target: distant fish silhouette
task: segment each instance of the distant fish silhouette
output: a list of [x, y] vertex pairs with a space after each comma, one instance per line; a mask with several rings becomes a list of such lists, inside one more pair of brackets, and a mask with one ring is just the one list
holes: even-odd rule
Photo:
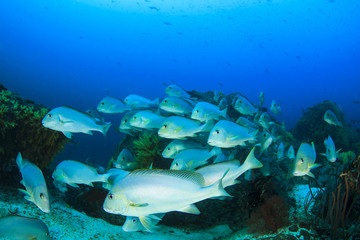
[[154, 6], [149, 6], [148, 8], [152, 10], [154, 10], [159, 11], [160, 9]]
[[163, 22], [163, 24], [171, 26], [174, 25], [168, 22]]
[[353, 104], [360, 104], [360, 101], [359, 100], [355, 100], [354, 99]]

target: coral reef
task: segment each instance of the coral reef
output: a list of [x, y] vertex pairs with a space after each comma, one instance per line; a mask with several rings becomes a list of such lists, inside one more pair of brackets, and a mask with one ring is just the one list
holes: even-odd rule
[[148, 132], [145, 132], [137, 139], [133, 141], [134, 148], [135, 154], [135, 160], [139, 168], [149, 168], [152, 163], [156, 164], [157, 160], [162, 158], [161, 151], [162, 153], [162, 148], [160, 147], [160, 143], [159, 138], [157, 134], [152, 134]]
[[[291, 131], [296, 139], [301, 142], [309, 142], [313, 141], [316, 147], [317, 153], [325, 152], [324, 139], [330, 135], [334, 141], [337, 149], [342, 148], [343, 151], [354, 151], [356, 155], [360, 153], [360, 138], [353, 129], [348, 126], [345, 122], [344, 116], [339, 107], [334, 103], [330, 101], [323, 101], [323, 102], [307, 109], [304, 113], [300, 120], [297, 122], [295, 126]], [[331, 110], [336, 116], [339, 121], [342, 122], [343, 126], [342, 128], [337, 126], [331, 125], [325, 122], [323, 118], [324, 114], [327, 110]]]
[[30, 160], [42, 169], [47, 167], [55, 155], [61, 151], [68, 140], [61, 133], [44, 128], [41, 123], [42, 119], [48, 111], [48, 109], [31, 101], [23, 99], [19, 96], [8, 90], [0, 84], [0, 160], [0, 175], [5, 176], [14, 164], [15, 163], [10, 160], [15, 158], [18, 152], [21, 152], [24, 157]]

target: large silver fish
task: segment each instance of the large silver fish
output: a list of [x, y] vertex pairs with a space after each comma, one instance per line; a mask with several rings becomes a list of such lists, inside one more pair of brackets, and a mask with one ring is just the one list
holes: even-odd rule
[[24, 186], [26, 190], [20, 189], [18, 190], [25, 194], [25, 199], [34, 203], [42, 211], [46, 213], [50, 213], [50, 205], [49, 196], [46, 183], [43, 175], [41, 170], [36, 166], [27, 160], [22, 158], [21, 153], [18, 153], [16, 160], [16, 162], [20, 170], [22, 177], [21, 184]]
[[184, 139], [187, 137], [195, 137], [197, 133], [203, 132], [208, 130], [212, 123], [211, 122], [207, 122], [203, 125], [198, 121], [178, 116], [171, 116], [166, 119], [163, 123], [158, 132], [159, 137], [174, 139]]
[[208, 140], [208, 145], [215, 146], [223, 148], [229, 148], [237, 146], [246, 146], [247, 143], [252, 143], [256, 142], [256, 137], [257, 131], [252, 131], [245, 127], [232, 122], [227, 120], [222, 120], [215, 124], [210, 133]]
[[194, 203], [210, 198], [216, 197], [231, 196], [223, 190], [222, 182], [222, 178], [214, 184], [207, 187], [204, 186], [205, 181], [202, 175], [195, 172], [179, 170], [160, 170], [136, 170], [114, 185], [114, 186], [108, 194], [103, 205], [103, 209], [107, 212], [121, 215], [138, 217], [145, 228], [150, 229], [148, 221], [154, 214], [161, 213], [165, 213], [173, 211], [177, 211], [195, 214], [200, 214]]
[[44, 222], [39, 219], [32, 218], [20, 216], [8, 216], [0, 218], [0, 239], [6, 238], [4, 239], [19, 240], [50, 240], [49, 232], [48, 228]]
[[125, 104], [119, 99], [112, 97], [108, 97], [110, 96], [103, 98], [98, 105], [97, 108], [98, 111], [104, 113], [122, 113], [126, 111], [131, 110], [131, 107], [130, 107]]
[[240, 113], [244, 115], [255, 115], [258, 111], [258, 109], [248, 100], [244, 97], [238, 94], [234, 100], [236, 99], [234, 106], [235, 110], [236, 110]]
[[83, 133], [92, 135], [92, 131], [96, 131], [100, 132], [105, 135], [110, 127], [112, 123], [105, 123], [99, 122], [99, 120], [84, 112], [79, 111], [75, 109], [68, 107], [59, 107], [52, 110], [43, 118], [42, 123], [43, 126], [50, 129], [62, 132], [67, 138], [71, 138], [72, 133]]
[[65, 160], [58, 164], [52, 175], [53, 179], [56, 181], [65, 183], [73, 187], [80, 187], [76, 184], [83, 184], [91, 186], [93, 182], [106, 182], [110, 174], [98, 174], [95, 168], [80, 162], [71, 160]]
[[173, 84], [174, 85], [170, 85], [165, 89], [165, 93], [170, 96], [182, 98], [191, 98], [191, 96], [182, 88], [178, 86]]

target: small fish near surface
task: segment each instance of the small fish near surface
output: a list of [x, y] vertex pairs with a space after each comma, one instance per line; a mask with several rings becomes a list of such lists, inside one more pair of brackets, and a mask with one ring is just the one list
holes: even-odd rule
[[48, 228], [44, 222], [39, 219], [20, 216], [13, 215], [15, 216], [8, 216], [0, 218], [0, 239], [6, 238], [4, 239], [19, 240], [50, 240], [49, 232]]
[[196, 214], [201, 213], [194, 204], [195, 203], [210, 198], [231, 196], [223, 189], [222, 182], [222, 178], [215, 183], [207, 187], [204, 186], [205, 181], [203, 176], [199, 173], [181, 170], [171, 170], [155, 169], [153, 170], [136, 170], [132, 172], [123, 179], [114, 185], [108, 194], [103, 204], [103, 208], [106, 212], [128, 216], [138, 217], [144, 227], [151, 231], [150, 219], [155, 217], [154, 214], [175, 211]]
[[237, 146], [245, 146], [249, 143], [253, 143], [257, 141], [256, 140], [257, 131], [252, 131], [245, 127], [232, 122], [227, 120], [222, 120], [215, 124], [210, 133], [208, 140], [208, 145], [213, 146], [224, 148], [229, 148]]
[[119, 99], [112, 97], [108, 96], [108, 97], [103, 98], [100, 102], [97, 107], [97, 109], [99, 112], [112, 114], [117, 113], [122, 113], [126, 111], [131, 110], [131, 107], [130, 107], [125, 104]]
[[100, 132], [105, 136], [112, 123], [104, 123], [99, 121], [99, 119], [95, 118], [88, 114], [77, 110], [72, 108], [63, 106], [64, 107], [59, 107], [52, 110], [44, 117], [41, 124], [45, 127], [53, 130], [62, 132], [67, 138], [71, 138], [72, 133], [83, 133], [87, 134], [92, 135], [92, 131], [96, 131]]
[[299, 148], [296, 155], [295, 160], [295, 168], [293, 174], [295, 176], [302, 176], [306, 175], [314, 178], [315, 176], [309, 171], [322, 165], [318, 164], [315, 164], [316, 158], [316, 154], [315, 147], [313, 143], [311, 145], [307, 143], [302, 143]]
[[343, 127], [343, 126], [342, 122], [338, 120], [336, 116], [331, 110], [327, 110], [324, 115], [324, 121], [331, 125], [340, 126], [338, 127]]
[[25, 190], [19, 188], [19, 191], [25, 194], [25, 199], [29, 201], [34, 203], [42, 211], [46, 213], [50, 213], [50, 205], [49, 196], [46, 183], [42, 171], [38, 167], [27, 160], [22, 158], [21, 153], [18, 153], [16, 160], [16, 162], [20, 170], [22, 177], [21, 183], [25, 188]]
[[58, 164], [52, 175], [52, 176], [55, 181], [65, 183], [73, 187], [80, 187], [76, 184], [83, 184], [93, 186], [92, 182], [107, 182], [107, 178], [112, 174], [99, 174], [94, 167], [85, 164], [77, 161], [69, 160], [64, 160]]

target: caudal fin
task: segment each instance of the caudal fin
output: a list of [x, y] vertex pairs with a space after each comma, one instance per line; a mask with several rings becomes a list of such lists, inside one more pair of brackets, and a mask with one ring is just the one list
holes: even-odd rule
[[109, 122], [105, 123], [101, 126], [101, 132], [102, 132], [104, 136], [106, 136], [107, 132], [111, 126], [111, 123]]

